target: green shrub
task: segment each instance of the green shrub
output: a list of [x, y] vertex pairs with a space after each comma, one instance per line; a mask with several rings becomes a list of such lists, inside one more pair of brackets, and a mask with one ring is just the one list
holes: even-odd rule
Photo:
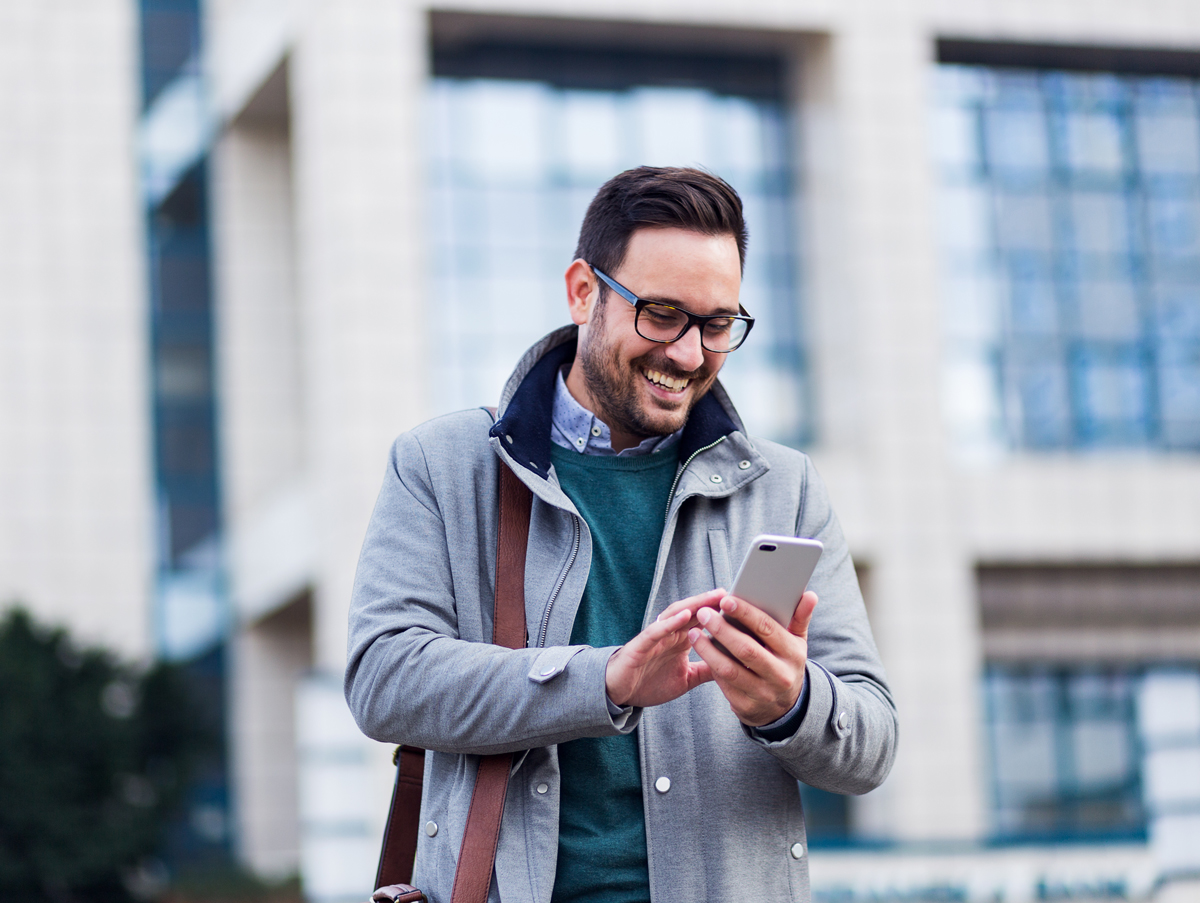
[[195, 759], [210, 749], [215, 739], [191, 715], [186, 683], [176, 667], [160, 663], [142, 672], [101, 649], [77, 649], [62, 629], [40, 629], [25, 612], [14, 608], [0, 622], [0, 903], [78, 900], [90, 903], [124, 903], [147, 891], [148, 864], [160, 846], [165, 824], [178, 807]]

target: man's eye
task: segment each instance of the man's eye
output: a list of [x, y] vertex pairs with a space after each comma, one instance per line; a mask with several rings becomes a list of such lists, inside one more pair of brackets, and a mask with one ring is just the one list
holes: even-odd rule
[[643, 316], [648, 318], [656, 324], [660, 324], [664, 325], [676, 323], [683, 319], [683, 314], [670, 308], [648, 305], [643, 310]]
[[731, 329], [734, 322], [734, 318], [720, 318], [706, 321], [705, 326], [705, 331], [713, 335], [728, 333]]

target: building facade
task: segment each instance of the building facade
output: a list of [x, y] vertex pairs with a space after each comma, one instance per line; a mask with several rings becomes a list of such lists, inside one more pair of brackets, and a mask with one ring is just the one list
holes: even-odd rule
[[[728, 178], [745, 198], [752, 232], [743, 303], [763, 322], [725, 380], [754, 431], [804, 447], [826, 479], [854, 554], [904, 727], [896, 768], [883, 788], [857, 800], [809, 795], [814, 887], [823, 899], [1133, 897], [1177, 893], [1200, 868], [1200, 98], [1200, 9], [1185, 3], [827, 3], [614, 2], [598, 12], [559, 0], [473, 2], [446, 10], [400, 0], [211, 0], [205, 5], [144, 2], [143, 111], [137, 118], [136, 9], [116, 3], [101, 87], [123, 116], [103, 120], [109, 157], [93, 157], [120, 195], [79, 198], [82, 210], [125, 210], [104, 256], [39, 196], [18, 209], [45, 227], [18, 237], [70, 249], [120, 325], [125, 375], [106, 384], [124, 418], [96, 422], [97, 380], [77, 379], [57, 402], [18, 388], [44, 363], [23, 365], [0, 403], [13, 412], [87, 408], [77, 436], [105, 438], [130, 489], [85, 510], [126, 511], [127, 533], [79, 534], [80, 564], [26, 578], [37, 555], [49, 560], [79, 517], [53, 486], [86, 484], [95, 456], [64, 460], [57, 480], [29, 483], [64, 437], [14, 432], [9, 509], [0, 526], [30, 548], [4, 567], [5, 590], [76, 624], [92, 624], [57, 581], [84, 579], [91, 549], [120, 548], [101, 581], [123, 593], [125, 643], [184, 657], [223, 647], [231, 692], [231, 837], [241, 859], [265, 876], [301, 871], [313, 900], [360, 900], [371, 876], [390, 783], [388, 750], [360, 740], [340, 698], [346, 612], [357, 554], [393, 436], [442, 411], [494, 402], [505, 372], [525, 345], [565, 319], [561, 282], [584, 205], [604, 177], [637, 163], [703, 165]], [[4, 306], [24, 354], [62, 333], [46, 312], [78, 297], [22, 259], [6, 267], [29, 300]], [[64, 19], [30, 11], [42, 34], [75, 41]], [[50, 98], [62, 130], [80, 127], [66, 92]], [[148, 21], [176, 43], [152, 59]], [[55, 55], [63, 80], [84, 77]]]

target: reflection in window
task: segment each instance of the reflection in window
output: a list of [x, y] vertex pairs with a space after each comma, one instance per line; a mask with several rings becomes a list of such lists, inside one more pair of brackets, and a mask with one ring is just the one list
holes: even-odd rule
[[935, 148], [942, 195], [947, 411], [958, 444], [969, 449], [1153, 446], [1168, 449], [1200, 449], [1200, 114], [1200, 89], [1194, 80], [943, 65], [936, 68]]
[[1141, 766], [1135, 714], [1136, 679], [1125, 671], [1021, 669], [992, 666], [984, 679], [991, 750], [995, 832], [1002, 837], [1072, 837], [1138, 835], [1146, 829], [1140, 781]]
[[494, 402], [518, 355], [541, 336], [568, 321], [562, 276], [572, 256], [585, 208], [599, 185], [617, 172], [638, 165], [701, 165], [728, 179], [743, 197], [751, 236], [741, 302], [759, 321], [746, 346], [731, 356], [722, 376], [750, 430], [792, 443], [806, 439], [809, 424], [794, 269], [787, 121], [781, 99], [758, 92], [742, 95], [712, 88], [617, 84], [613, 87], [581, 87], [528, 79], [523, 78], [436, 77], [431, 84], [429, 134], [432, 178], [428, 196], [429, 242], [433, 263], [429, 331], [432, 384], [437, 410], [449, 410]]

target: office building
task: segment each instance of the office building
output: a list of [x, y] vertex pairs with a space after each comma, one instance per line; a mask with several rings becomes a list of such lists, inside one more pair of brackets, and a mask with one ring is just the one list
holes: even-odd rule
[[6, 87], [0, 114], [40, 137], [4, 145], [12, 254], [0, 260], [7, 421], [2, 591], [123, 647], [187, 657], [224, 649], [231, 698], [230, 842], [247, 865], [267, 876], [301, 870], [313, 900], [360, 899], [370, 880], [389, 786], [388, 750], [358, 739], [340, 700], [346, 612], [358, 549], [394, 435], [441, 411], [492, 403], [516, 354], [566, 317], [560, 283], [589, 194], [611, 173], [639, 163], [707, 166], [730, 180], [746, 199], [751, 235], [743, 302], [762, 322], [728, 370], [728, 387], [753, 430], [807, 449], [826, 480], [851, 546], [903, 721], [899, 759], [885, 787], [860, 799], [809, 795], [813, 889], [823, 900], [1178, 896], [1200, 868], [1200, 7], [1172, 0], [1136, 4], [933, 2], [617, 2], [596, 10], [560, 0], [484, 0], [443, 10], [401, 0], [144, 0], [139, 9], [109, 0], [77, 19], [22, 2], [3, 41], [43, 77]]

